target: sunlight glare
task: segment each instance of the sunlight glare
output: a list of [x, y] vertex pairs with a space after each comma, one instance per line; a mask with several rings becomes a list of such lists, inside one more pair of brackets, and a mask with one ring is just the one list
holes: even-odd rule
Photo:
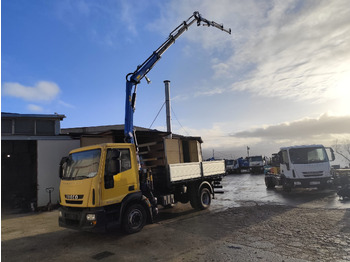
[[337, 108], [338, 113], [342, 115], [346, 115], [350, 114], [350, 103], [349, 105], [350, 99], [350, 72], [347, 72], [342, 75], [342, 77], [337, 84], [335, 88], [333, 96], [335, 97], [337, 105], [336, 110]]

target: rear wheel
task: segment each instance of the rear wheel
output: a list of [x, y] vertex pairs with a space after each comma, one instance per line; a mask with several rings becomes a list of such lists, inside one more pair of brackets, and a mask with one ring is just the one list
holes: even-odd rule
[[147, 215], [144, 207], [140, 204], [131, 204], [133, 205], [129, 206], [123, 216], [122, 228], [125, 233], [130, 234], [135, 233], [141, 231], [146, 223], [147, 217]]
[[271, 189], [275, 188], [275, 184], [273, 180], [273, 178], [269, 177], [265, 177], [265, 184], [267, 188], [267, 189]]
[[202, 188], [200, 192], [199, 201], [199, 209], [203, 210], [206, 209], [210, 206], [212, 197], [210, 192], [208, 188]]
[[210, 206], [212, 197], [211, 193], [209, 189], [205, 187], [202, 187], [198, 195], [198, 191], [195, 189], [191, 192], [190, 201], [191, 205], [194, 209], [198, 209], [202, 210], [206, 209]]

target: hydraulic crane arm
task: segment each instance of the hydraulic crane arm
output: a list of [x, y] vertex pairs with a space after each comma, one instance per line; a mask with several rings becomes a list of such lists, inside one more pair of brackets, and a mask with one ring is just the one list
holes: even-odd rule
[[204, 18], [196, 10], [192, 16], [182, 23], [172, 31], [166, 41], [149, 57], [132, 73], [127, 74], [126, 79], [126, 92], [125, 115], [125, 126], [124, 128], [125, 142], [134, 143], [133, 116], [135, 110], [136, 94], [137, 86], [144, 77], [145, 77], [148, 83], [150, 82], [146, 75], [154, 66], [158, 62], [162, 55], [171, 45], [175, 43], [175, 40], [179, 37], [195, 22], [197, 22], [197, 26], [203, 25], [208, 26], [212, 26], [230, 34], [231, 34], [231, 29], [226, 29], [221, 25], [213, 21], [210, 21]]

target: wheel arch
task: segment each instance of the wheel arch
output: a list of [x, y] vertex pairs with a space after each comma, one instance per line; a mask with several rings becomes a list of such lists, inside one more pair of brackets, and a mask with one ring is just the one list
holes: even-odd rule
[[206, 181], [203, 181], [198, 187], [198, 195], [202, 189], [203, 188], [208, 188], [211, 194], [214, 195], [214, 191], [212, 186], [210, 182]]
[[124, 213], [128, 208], [130, 206], [137, 203], [137, 204], [141, 204], [144, 208], [146, 212], [147, 216], [147, 221], [148, 223], [152, 223], [153, 221], [153, 216], [152, 211], [151, 204], [147, 197], [146, 197], [141, 193], [143, 192], [137, 192], [128, 195], [124, 198], [121, 205], [119, 217], [120, 217], [120, 222], [122, 225], [123, 221], [123, 215]]

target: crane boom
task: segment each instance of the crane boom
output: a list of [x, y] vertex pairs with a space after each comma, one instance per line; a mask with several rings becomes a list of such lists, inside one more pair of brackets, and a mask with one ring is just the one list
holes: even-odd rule
[[157, 50], [153, 52], [151, 56], [146, 59], [141, 65], [139, 65], [135, 71], [126, 75], [126, 91], [125, 114], [125, 124], [124, 128], [125, 142], [131, 143], [135, 143], [134, 136], [133, 115], [135, 110], [136, 94], [137, 86], [144, 77], [145, 77], [148, 83], [150, 82], [146, 75], [154, 66], [158, 62], [162, 55], [171, 45], [175, 43], [175, 40], [179, 37], [195, 22], [197, 22], [197, 26], [203, 25], [208, 26], [212, 26], [230, 34], [231, 34], [231, 29], [225, 29], [224, 26], [217, 23], [213, 21], [210, 21], [204, 18], [196, 10], [196, 12], [172, 31], [167, 39]]

